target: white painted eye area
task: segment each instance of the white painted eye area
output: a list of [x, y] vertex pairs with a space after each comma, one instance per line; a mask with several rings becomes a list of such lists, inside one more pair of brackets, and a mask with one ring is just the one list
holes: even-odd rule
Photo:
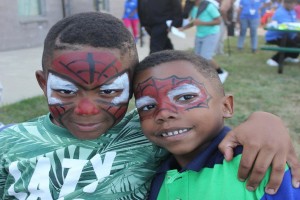
[[127, 103], [129, 100], [129, 78], [127, 73], [125, 73], [115, 79], [112, 83], [105, 85], [101, 86], [100, 89], [100, 94], [109, 95], [113, 95], [119, 93], [121, 94], [117, 96], [112, 99], [112, 103], [118, 105], [116, 104]]
[[177, 103], [175, 102], [184, 103], [187, 101], [190, 102], [194, 99], [199, 96], [200, 90], [198, 87], [192, 84], [184, 84], [182, 85], [177, 87], [169, 91], [168, 94], [167, 94], [170, 100], [171, 101]]
[[77, 93], [78, 89], [74, 84], [69, 81], [66, 80], [51, 73], [49, 73], [47, 81], [47, 92], [48, 102], [50, 105], [53, 104], [57, 104], [62, 102], [61, 100], [54, 96], [54, 92], [56, 92], [62, 95], [68, 97], [66, 96], [74, 95]]
[[138, 110], [143, 111], [147, 111], [152, 109], [156, 107], [157, 103], [157, 101], [155, 99], [148, 96], [143, 96], [145, 97], [142, 97], [138, 99], [136, 99], [136, 106]]

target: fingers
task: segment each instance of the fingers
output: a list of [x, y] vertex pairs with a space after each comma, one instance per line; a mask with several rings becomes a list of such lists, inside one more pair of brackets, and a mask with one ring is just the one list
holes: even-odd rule
[[235, 138], [235, 133], [234, 131], [230, 131], [225, 137], [219, 145], [218, 147], [219, 149], [223, 154], [226, 160], [228, 161], [232, 160], [233, 156], [233, 149], [239, 145], [239, 144], [236, 137]]
[[272, 168], [269, 181], [267, 185], [266, 184], [265, 192], [272, 195], [273, 194], [275, 194], [280, 186], [281, 182], [282, 182], [285, 170], [286, 162], [284, 162], [285, 158], [285, 155], [282, 153], [278, 153], [280, 154], [276, 154], [273, 160], [272, 164]]
[[[258, 153], [259, 148], [252, 148], [252, 147], [248, 145], [243, 147], [243, 151], [238, 172], [238, 176], [239, 180], [244, 181], [247, 179], [252, 169], [253, 163], [254, 163]], [[250, 190], [252, 191], [251, 188], [252, 186], [254, 191], [255, 187], [256, 188], [254, 185], [248, 185]], [[252, 181], [251, 183], [253, 184], [253, 175], [252, 177]]]
[[[261, 149], [259, 152], [253, 150], [258, 148], [247, 146], [249, 147], [244, 147], [243, 155], [240, 165], [239, 172], [239, 176], [240, 180], [245, 180], [249, 176], [247, 183], [247, 189], [250, 191], [254, 191], [258, 186], [267, 174], [266, 172], [270, 166], [272, 166], [269, 181], [265, 188], [265, 192], [269, 194], [275, 194], [280, 186], [284, 175], [285, 169], [286, 152], [283, 151], [275, 153], [275, 151], [271, 148], [266, 147]], [[250, 164], [255, 162], [252, 169]]]
[[287, 162], [289, 166], [291, 169], [292, 177], [292, 181], [293, 187], [298, 188], [300, 187], [300, 164], [295, 151], [294, 147], [291, 144], [290, 149], [287, 158]]

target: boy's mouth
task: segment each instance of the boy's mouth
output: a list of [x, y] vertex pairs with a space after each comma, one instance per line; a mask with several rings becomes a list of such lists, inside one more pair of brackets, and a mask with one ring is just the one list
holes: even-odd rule
[[85, 123], [87, 124], [81, 123], [77, 123], [76, 126], [79, 130], [87, 132], [97, 130], [95, 129], [99, 128], [99, 123]]
[[192, 129], [190, 128], [182, 128], [184, 129], [171, 130], [173, 131], [169, 130], [171, 131], [167, 131], [160, 133], [161, 138], [162, 137], [168, 137], [177, 135], [185, 133], [189, 131], [190, 130]]

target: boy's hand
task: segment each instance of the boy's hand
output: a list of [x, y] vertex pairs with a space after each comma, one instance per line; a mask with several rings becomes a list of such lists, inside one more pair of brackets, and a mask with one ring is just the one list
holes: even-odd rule
[[247, 190], [255, 190], [263, 178], [268, 168], [272, 165], [272, 169], [269, 182], [266, 188], [266, 192], [270, 194], [276, 193], [282, 181], [286, 162], [288, 163], [291, 168], [293, 179], [293, 186], [298, 188], [300, 181], [300, 163], [293, 147], [287, 130], [280, 118], [272, 114], [264, 112], [254, 112], [246, 121], [238, 126], [228, 133], [224, 140], [220, 143], [219, 148], [223, 153], [227, 161], [231, 160], [233, 156], [233, 149], [238, 145], [243, 145], [243, 152], [238, 174], [239, 180], [246, 180], [248, 177], [247, 184]]

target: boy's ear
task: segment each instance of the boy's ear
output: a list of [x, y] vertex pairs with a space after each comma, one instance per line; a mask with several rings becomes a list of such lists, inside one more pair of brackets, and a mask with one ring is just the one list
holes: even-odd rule
[[46, 96], [47, 89], [46, 82], [46, 80], [45, 75], [43, 71], [41, 70], [37, 70], [35, 74], [36, 76], [37, 82], [38, 82], [40, 87], [43, 91]]
[[231, 118], [233, 115], [234, 111], [233, 104], [234, 104], [233, 100], [233, 96], [231, 95], [225, 95], [223, 98], [223, 117], [226, 118]]

